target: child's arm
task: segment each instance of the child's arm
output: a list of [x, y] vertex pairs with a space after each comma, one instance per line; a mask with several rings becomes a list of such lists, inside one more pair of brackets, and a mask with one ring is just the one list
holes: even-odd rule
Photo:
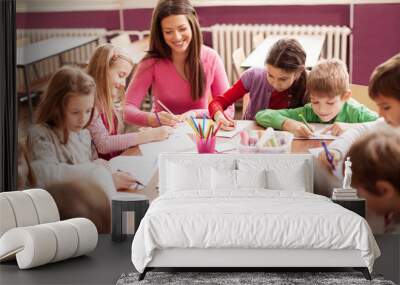
[[106, 154], [117, 151], [124, 150], [133, 146], [153, 141], [157, 141], [162, 140], [167, 138], [172, 131], [171, 127], [164, 126], [157, 128], [149, 128], [148, 130], [141, 132], [121, 134], [114, 135], [110, 135], [103, 122], [100, 116], [96, 116], [98, 117], [94, 118], [88, 128], [89, 129], [94, 143], [98, 152], [102, 154]]
[[345, 132], [332, 142], [328, 147], [330, 149], [336, 150], [340, 155], [342, 157], [347, 153], [351, 146], [358, 138], [364, 134], [369, 131], [377, 130], [384, 127], [388, 127], [388, 125], [383, 119], [379, 119], [379, 120], [372, 122], [365, 123], [359, 124], [356, 127], [352, 128]]
[[[222, 94], [223, 94], [228, 90], [230, 86], [224, 66], [222, 61], [218, 54], [215, 56], [214, 69], [214, 76], [213, 80], [211, 84], [211, 92], [212, 98], [209, 98], [213, 100], [215, 99]], [[235, 110], [233, 103], [237, 100], [234, 100], [229, 103], [230, 102], [225, 102], [229, 104], [224, 105], [225, 114], [228, 118], [233, 119]], [[213, 119], [214, 115], [214, 114], [209, 113], [210, 118]]]
[[214, 97], [212, 101], [210, 103], [208, 107], [209, 113], [211, 118], [215, 120], [215, 114], [218, 112], [224, 113], [224, 112], [228, 107], [241, 98], [248, 92], [243, 85], [242, 81], [239, 79], [235, 84], [222, 95]]
[[149, 89], [153, 81], [153, 70], [154, 60], [145, 60], [140, 63], [135, 71], [131, 82], [128, 87], [126, 94], [126, 98], [123, 115], [124, 115], [124, 119], [127, 123], [140, 125], [145, 126], [158, 126], [157, 120], [154, 114], [149, 112], [141, 111], [140, 108], [141, 104]]
[[255, 118], [257, 123], [265, 127], [271, 127], [275, 129], [281, 130], [285, 121], [289, 119], [292, 121], [301, 121], [300, 114], [304, 114], [303, 115], [309, 123], [310, 122], [309, 117], [311, 117], [307, 115], [308, 111], [305, 106], [293, 109], [279, 109], [281, 110], [266, 109], [258, 112]]
[[293, 109], [288, 109], [274, 110], [268, 109], [260, 111], [256, 114], [256, 119], [257, 123], [265, 127], [272, 127], [275, 129], [288, 131], [293, 133], [297, 136], [302, 137], [308, 137], [312, 135], [312, 130], [309, 129], [305, 124], [301, 122], [300, 114], [303, 114], [308, 123], [313, 121], [312, 114], [310, 114], [310, 106], [305, 106]]

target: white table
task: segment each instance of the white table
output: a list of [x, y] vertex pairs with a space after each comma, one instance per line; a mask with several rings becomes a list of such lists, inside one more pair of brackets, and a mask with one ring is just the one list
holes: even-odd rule
[[29, 84], [28, 67], [33, 64], [51, 57], [58, 56], [60, 61], [60, 67], [63, 63], [60, 55], [66, 52], [93, 42], [99, 42], [99, 38], [96, 36], [92, 36], [90, 37], [57, 37], [51, 38], [33, 43], [22, 47], [17, 48], [16, 59], [17, 64], [17, 68], [22, 68], [24, 75], [24, 79], [25, 91], [28, 98], [29, 109], [31, 120], [33, 111], [32, 109], [31, 92]]
[[310, 67], [314, 66], [317, 62], [320, 56], [321, 51], [325, 40], [325, 36], [321, 35], [308, 35], [296, 36], [273, 35], [266, 37], [264, 41], [253, 51], [250, 54], [244, 61], [240, 66], [244, 68], [257, 67], [265, 67], [265, 62], [268, 52], [274, 43], [280, 39], [289, 37], [297, 39], [303, 47], [307, 55], [306, 60], [306, 67]]

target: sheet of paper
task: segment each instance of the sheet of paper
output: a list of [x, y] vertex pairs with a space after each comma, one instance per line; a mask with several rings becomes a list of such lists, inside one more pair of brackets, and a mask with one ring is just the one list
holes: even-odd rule
[[253, 121], [247, 120], [236, 120], [236, 126], [234, 130], [230, 131], [224, 131], [222, 130], [218, 131], [218, 132], [217, 136], [220, 137], [232, 138], [233, 137], [248, 127], [253, 124]]
[[130, 173], [134, 178], [144, 185], [147, 185], [151, 179], [157, 169], [157, 157], [152, 155], [146, 156], [119, 156], [115, 157], [109, 161], [110, 166], [113, 171], [118, 171], [118, 170]]
[[139, 148], [143, 156], [147, 156], [149, 155], [158, 157], [159, 154], [165, 152], [179, 152], [196, 151], [196, 147], [194, 142], [185, 134], [174, 134], [169, 136], [169, 138], [165, 140], [157, 142], [153, 142], [139, 145]]
[[[236, 127], [234, 130], [230, 131], [224, 131], [220, 129], [217, 134], [217, 137], [222, 137], [231, 138], [238, 134], [241, 131], [253, 124], [253, 121], [247, 120], [236, 120]], [[181, 124], [176, 128], [174, 133], [177, 134], [195, 134], [194, 130], [186, 123], [182, 123], [184, 124]], [[207, 127], [210, 123], [210, 120], [212, 123], [212, 120], [208, 119], [206, 120], [205, 121], [205, 125], [206, 129]], [[203, 120], [201, 119], [196, 120], [202, 125]]]
[[189, 123], [181, 123], [175, 128], [174, 129], [174, 134], [180, 135], [189, 134], [195, 134], [194, 130], [187, 124]]
[[329, 133], [323, 134], [322, 135], [323, 130], [331, 126], [333, 124], [325, 124], [313, 123], [309, 123], [314, 129], [314, 135], [308, 138], [299, 137], [295, 137], [295, 139], [300, 139], [319, 140], [333, 140], [337, 138], [337, 136], [335, 136]]
[[227, 152], [236, 150], [236, 144], [234, 142], [230, 142], [230, 141], [228, 142], [224, 142], [218, 143], [216, 144], [215, 149], [217, 152]]

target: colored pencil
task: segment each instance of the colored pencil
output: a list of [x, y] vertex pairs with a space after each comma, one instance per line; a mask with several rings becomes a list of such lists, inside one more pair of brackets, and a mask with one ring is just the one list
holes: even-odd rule
[[212, 125], [210, 122], [212, 121], [209, 121], [208, 123], [206, 137], [208, 140], [211, 131]]
[[325, 142], [323, 140], [321, 143], [324, 149], [324, 150], [327, 160], [329, 163], [333, 171], [334, 169], [335, 171], [335, 165], [334, 167], [333, 161], [334, 157], [333, 156], [329, 151]]
[[302, 120], [303, 122], [310, 131], [313, 132], [313, 130], [306, 120], [305, 119], [303, 115], [304, 114], [299, 114], [299, 116]]
[[186, 119], [185, 122], [193, 129], [195, 134], [198, 135], [199, 135], [197, 129], [194, 127], [189, 119]]
[[180, 121], [176, 115], [169, 109], [159, 100], [157, 100], [157, 101], [163, 109], [169, 113], [171, 115], [177, 120]]
[[195, 118], [192, 116], [190, 116], [191, 119], [193, 124], [199, 134], [199, 130], [197, 125], [196, 122]]
[[222, 124], [223, 123], [219, 122], [217, 127], [213, 134], [212, 135], [212, 136], [216, 136], [218, 131], [220, 128]]
[[206, 115], [204, 112], [203, 116], [203, 120], [202, 125], [204, 135], [206, 131], [205, 127]]

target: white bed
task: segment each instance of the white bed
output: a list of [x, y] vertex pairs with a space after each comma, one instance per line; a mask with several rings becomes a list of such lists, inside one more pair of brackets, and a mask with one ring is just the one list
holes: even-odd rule
[[160, 158], [160, 196], [151, 205], [137, 231], [132, 244], [132, 261], [137, 270], [142, 273], [141, 279], [149, 269], [156, 267], [342, 267], [364, 268], [363, 274], [368, 278], [375, 259], [380, 253], [367, 222], [361, 217], [332, 202], [328, 198], [312, 194], [312, 155], [244, 155], [238, 154], [218, 155], [162, 154]]

